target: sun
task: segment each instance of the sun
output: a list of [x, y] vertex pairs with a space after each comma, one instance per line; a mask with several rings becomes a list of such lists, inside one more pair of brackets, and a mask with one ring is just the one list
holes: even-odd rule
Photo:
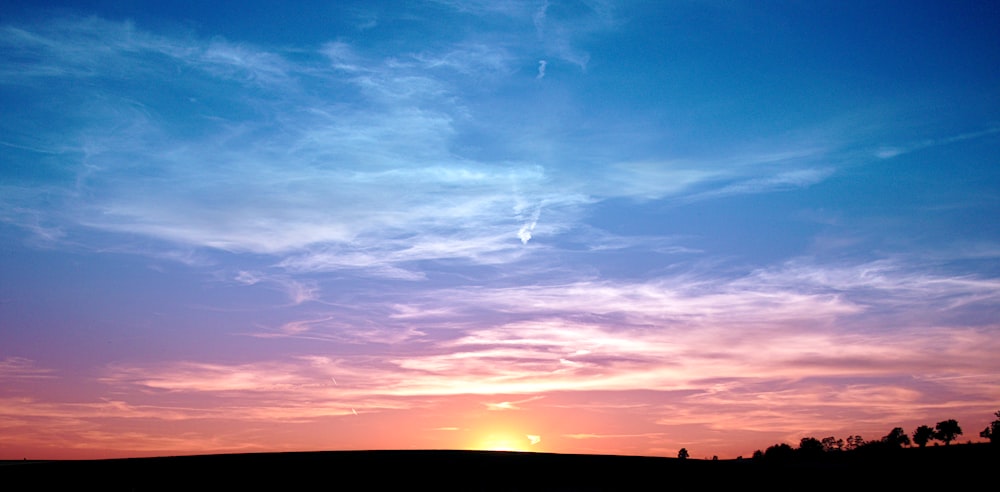
[[539, 441], [537, 436], [520, 435], [511, 433], [496, 432], [485, 435], [474, 447], [473, 449], [493, 451], [502, 451], [525, 452], [533, 451], [532, 446]]

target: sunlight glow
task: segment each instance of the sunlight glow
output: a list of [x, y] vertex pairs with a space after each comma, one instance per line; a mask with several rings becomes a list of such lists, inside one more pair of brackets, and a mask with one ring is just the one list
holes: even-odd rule
[[538, 437], [517, 434], [508, 432], [491, 432], [481, 438], [473, 448], [477, 450], [496, 451], [528, 452], [536, 450], [531, 447], [535, 443], [531, 437]]

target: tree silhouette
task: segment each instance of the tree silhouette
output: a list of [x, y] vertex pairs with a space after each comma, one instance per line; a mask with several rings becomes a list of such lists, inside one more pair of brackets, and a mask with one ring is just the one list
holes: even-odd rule
[[850, 450], [856, 449], [862, 446], [865, 442], [863, 438], [859, 435], [852, 436], [848, 436], [847, 440], [847, 449]]
[[812, 437], [801, 438], [799, 447], [797, 451], [800, 457], [807, 459], [820, 459], [824, 453], [824, 447], [820, 440]]
[[914, 431], [913, 436], [913, 441], [917, 446], [921, 448], [925, 447], [927, 443], [931, 440], [935, 438], [935, 434], [934, 430], [930, 427], [925, 425], [921, 425]]
[[683, 460], [688, 458], [689, 454], [686, 448], [681, 448], [678, 453], [678, 459], [682, 459]]
[[896, 427], [891, 430], [890, 433], [883, 437], [882, 442], [891, 447], [895, 448], [899, 448], [904, 445], [909, 446], [911, 442], [909, 437], [901, 427]]
[[764, 453], [764, 458], [769, 461], [789, 461], [794, 455], [794, 450], [788, 443], [782, 443], [769, 446]]
[[993, 444], [1000, 444], [1000, 411], [996, 411], [994, 415], [998, 418], [990, 423], [984, 430], [980, 432], [980, 436], [988, 439]]
[[947, 445], [959, 435], [963, 433], [956, 420], [950, 418], [949, 420], [938, 422], [935, 427], [934, 437], [942, 441]]
[[822, 444], [825, 452], [841, 451], [844, 447], [844, 443], [843, 439], [837, 439], [833, 436], [829, 436], [821, 440], [821, 444]]

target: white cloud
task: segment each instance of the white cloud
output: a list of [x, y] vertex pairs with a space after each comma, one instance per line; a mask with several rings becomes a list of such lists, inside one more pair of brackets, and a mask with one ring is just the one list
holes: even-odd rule
[[526, 245], [532, 237], [532, 233], [537, 225], [541, 212], [540, 208], [536, 208], [529, 220], [519, 229], [517, 235], [521, 242]]

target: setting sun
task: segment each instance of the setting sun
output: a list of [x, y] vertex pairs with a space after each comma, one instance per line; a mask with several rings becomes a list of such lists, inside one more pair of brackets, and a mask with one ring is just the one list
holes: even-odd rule
[[480, 439], [472, 448], [477, 450], [500, 451], [509, 451], [522, 452], [539, 451], [535, 447], [542, 439], [536, 435], [524, 435], [511, 432], [491, 432]]

